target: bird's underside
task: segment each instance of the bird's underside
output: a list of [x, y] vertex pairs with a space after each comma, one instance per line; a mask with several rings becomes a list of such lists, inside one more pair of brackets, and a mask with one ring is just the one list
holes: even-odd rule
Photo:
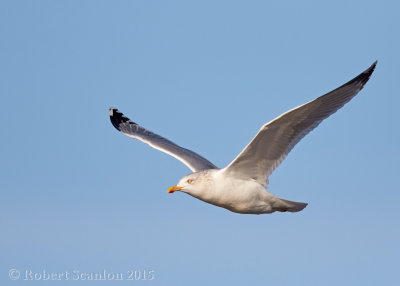
[[[193, 151], [183, 148], [169, 140], [146, 129], [132, 121], [115, 108], [110, 108], [110, 120], [115, 128], [130, 137], [140, 140], [154, 148], [173, 156], [190, 168], [193, 173], [183, 177], [177, 185], [170, 188], [168, 192], [181, 191], [187, 193], [206, 202], [240, 213], [270, 213], [276, 211], [287, 211], [294, 212], [302, 210], [307, 204], [288, 201], [277, 197], [269, 193], [266, 189], [268, 182], [268, 177], [285, 158], [295, 145], [306, 135], [315, 128], [325, 119], [334, 113], [352, 99], [364, 86], [369, 79], [375, 68], [377, 61], [365, 71], [345, 84], [334, 90], [307, 103], [297, 107], [281, 115], [263, 126], [254, 138], [228, 166], [219, 170], [214, 164]], [[234, 184], [231, 182], [245, 182]], [[207, 185], [205, 181], [212, 182]], [[204, 174], [208, 174], [206, 178]]]

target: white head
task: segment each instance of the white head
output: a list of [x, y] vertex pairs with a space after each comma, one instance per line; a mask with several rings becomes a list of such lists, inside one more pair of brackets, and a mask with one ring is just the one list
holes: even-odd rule
[[198, 188], [202, 180], [199, 178], [203, 177], [198, 175], [201, 173], [192, 173], [181, 178], [177, 185], [172, 186], [168, 189], [168, 193], [173, 193], [176, 191], [181, 191], [189, 194], [195, 192]]

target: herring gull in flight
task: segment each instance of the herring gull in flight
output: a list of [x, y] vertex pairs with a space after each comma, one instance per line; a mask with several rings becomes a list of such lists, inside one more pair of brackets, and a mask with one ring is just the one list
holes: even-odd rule
[[285, 212], [297, 212], [303, 210], [308, 204], [281, 199], [267, 191], [268, 177], [285, 158], [295, 145], [307, 134], [316, 127], [325, 119], [334, 113], [353, 98], [364, 86], [375, 69], [376, 61], [370, 67], [352, 80], [332, 91], [309, 102], [299, 106], [283, 114], [262, 126], [260, 130], [253, 139], [231, 163], [224, 168], [220, 169], [203, 157], [193, 151], [183, 148], [169, 140], [146, 129], [128, 118], [117, 109], [110, 107], [110, 120], [114, 127], [125, 135], [147, 143], [152, 147], [168, 154], [179, 160], [191, 169], [192, 173], [183, 177], [176, 185], [169, 188], [168, 193], [179, 191], [186, 193], [203, 201], [229, 210], [233, 212], [245, 214], [258, 214], [271, 213], [276, 211]]

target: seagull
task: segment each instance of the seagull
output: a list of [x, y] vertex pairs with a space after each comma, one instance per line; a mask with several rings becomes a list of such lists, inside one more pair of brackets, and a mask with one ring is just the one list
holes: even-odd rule
[[332, 91], [309, 102], [290, 110], [262, 126], [254, 138], [230, 164], [224, 168], [219, 168], [205, 158], [190, 150], [182, 147], [165, 138], [146, 129], [128, 118], [116, 108], [110, 108], [110, 119], [113, 126], [118, 130], [129, 137], [137, 139], [149, 145], [178, 159], [190, 169], [192, 173], [182, 177], [178, 183], [168, 189], [168, 194], [177, 191], [183, 192], [203, 201], [229, 210], [236, 213], [245, 214], [264, 214], [276, 212], [299, 212], [306, 207], [307, 203], [291, 201], [280, 198], [267, 191], [268, 179], [271, 174], [286, 157], [295, 145], [307, 134], [315, 128], [325, 119], [334, 113], [352, 99], [364, 86], [369, 79], [375, 68], [376, 60], [369, 68], [353, 79]]

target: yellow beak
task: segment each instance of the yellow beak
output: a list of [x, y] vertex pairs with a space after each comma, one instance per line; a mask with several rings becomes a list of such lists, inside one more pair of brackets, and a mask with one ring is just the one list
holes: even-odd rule
[[175, 186], [171, 186], [168, 190], [168, 193], [175, 193], [173, 192], [178, 191], [182, 189], [183, 188], [176, 185]]

